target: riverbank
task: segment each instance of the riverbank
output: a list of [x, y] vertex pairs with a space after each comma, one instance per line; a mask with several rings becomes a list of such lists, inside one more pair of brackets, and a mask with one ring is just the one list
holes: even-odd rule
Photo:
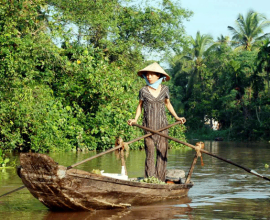
[[230, 139], [230, 132], [227, 130], [214, 130], [205, 128], [203, 129], [202, 129], [194, 131], [189, 131], [185, 134], [187, 139], [190, 140], [196, 140], [200, 141], [207, 140], [212, 141], [216, 139], [219, 139], [219, 141], [224, 140], [228, 141], [229, 140], [236, 140], [234, 139]]
[[253, 134], [248, 136], [244, 133], [240, 131], [240, 132], [235, 131], [230, 129], [222, 130], [214, 130], [207, 128], [203, 128], [201, 129], [190, 131], [185, 132], [186, 139], [191, 140], [197, 140], [201, 141], [205, 140], [212, 141], [216, 140], [217, 141], [251, 141], [249, 142], [256, 141], [269, 141], [269, 137], [262, 136], [253, 131], [250, 132], [251, 133], [253, 132]]

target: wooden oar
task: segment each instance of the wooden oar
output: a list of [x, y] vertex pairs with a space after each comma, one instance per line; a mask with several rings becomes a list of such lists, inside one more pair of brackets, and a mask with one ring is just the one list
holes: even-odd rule
[[11, 191], [1, 195], [0, 197], [2, 197], [8, 195], [12, 193], [20, 190], [26, 187], [24, 185], [20, 187]]
[[[71, 169], [79, 165], [96, 158], [108, 153], [109, 153], [118, 149], [122, 148], [122, 145], [119, 145], [113, 148], [103, 152], [79, 162], [67, 167], [67, 170]], [[150, 136], [154, 134], [150, 133], [148, 134], [147, 134], [132, 140], [128, 142], [126, 142], [126, 144], [130, 144], [137, 141]], [[181, 121], [178, 121], [174, 123], [158, 130], [157, 130], [158, 132], [161, 131], [168, 129], [171, 127], [182, 123]], [[22, 189], [26, 187], [24, 186], [22, 186], [18, 188], [2, 195], [1, 194], [0, 198], [4, 196], [12, 193]]]
[[[99, 157], [103, 155], [116, 150], [121, 148], [122, 146], [123, 145], [119, 145], [113, 148], [96, 155], [86, 159], [82, 161], [72, 165], [66, 168], [69, 169], [70, 169], [81, 164], [91, 160], [95, 158]], [[149, 133], [151, 134], [147, 134], [132, 140], [128, 142], [124, 142], [127, 144], [130, 144], [137, 141], [150, 136], [154, 134]], [[178, 124], [179, 124], [183, 123], [180, 121], [178, 121], [174, 123], [158, 130], [157, 130], [158, 132], [161, 131], [165, 130], [169, 128]]]
[[[201, 149], [200, 148], [200, 152], [207, 154], [214, 157], [231, 164], [244, 170], [254, 175], [264, 179], [270, 181], [270, 179], [260, 174], [255, 171], [237, 164], [233, 162], [218, 156], [211, 153], [205, 150]], [[152, 129], [139, 125], [134, 123], [132, 126], [136, 126], [143, 129], [147, 131], [149, 131], [154, 134], [157, 134], [161, 136], [165, 137], [174, 141], [182, 144], [192, 148], [196, 150], [198, 150], [198, 148], [195, 148], [197, 147], [188, 143], [186, 143], [180, 140], [173, 137], [167, 136], [169, 135], [164, 134]]]

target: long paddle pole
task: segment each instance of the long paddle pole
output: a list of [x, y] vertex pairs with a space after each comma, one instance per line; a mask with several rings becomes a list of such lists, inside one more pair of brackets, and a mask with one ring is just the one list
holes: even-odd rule
[[[218, 156], [211, 153], [205, 150], [201, 149], [200, 148], [200, 152], [204, 153], [219, 159], [225, 162], [229, 163], [246, 171], [256, 176], [264, 179], [270, 181], [270, 179], [260, 174], [255, 171], [245, 167], [237, 164], [233, 162]], [[165, 137], [169, 139], [187, 146], [193, 148], [195, 150], [197, 150], [196, 146], [190, 144], [182, 141], [173, 137], [167, 136], [169, 135], [164, 134], [152, 129], [139, 125], [134, 123], [133, 126], [136, 126], [143, 129], [147, 131], [149, 131], [154, 134], [157, 134], [161, 136]]]
[[[119, 145], [113, 148], [103, 152], [91, 157], [79, 162], [67, 167], [67, 170], [71, 169], [79, 165], [91, 160], [99, 157], [106, 154], [116, 150], [122, 148], [122, 145]], [[128, 142], [126, 142], [126, 144], [130, 144], [142, 139], [150, 136], [154, 134], [150, 133], [145, 135], [144, 135], [132, 140]], [[169, 128], [182, 123], [181, 121], [178, 121], [174, 123], [158, 130], [157, 131], [159, 132], [164, 130], [169, 129]], [[26, 187], [24, 186], [22, 186], [18, 188], [2, 195], [1, 194], [0, 198], [22, 189]]]
[[[91, 157], [86, 159], [82, 161], [72, 165], [66, 168], [69, 169], [73, 168], [81, 164], [96, 158], [108, 153], [116, 150], [121, 148], [122, 146], [123, 145], [119, 145], [113, 148], [103, 152]], [[128, 142], [126, 142], [126, 144], [130, 144], [142, 139], [150, 136], [154, 134], [149, 133], [151, 134], [147, 134], [139, 137]], [[174, 123], [158, 130], [157, 131], [159, 132], [167, 129], [178, 124], [183, 123], [180, 121], [178, 121]]]
[[20, 187], [11, 191], [1, 195], [0, 197], [3, 197], [12, 193], [20, 190], [26, 187], [24, 185]]

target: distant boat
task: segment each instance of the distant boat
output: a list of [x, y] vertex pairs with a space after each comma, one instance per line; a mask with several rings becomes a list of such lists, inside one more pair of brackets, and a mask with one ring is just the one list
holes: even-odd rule
[[193, 185], [193, 183], [185, 184], [152, 184], [135, 181], [117, 179], [96, 174], [76, 169], [71, 169], [67, 170], [67, 167], [59, 165], [51, 158], [48, 155], [33, 153], [20, 154], [20, 161], [21, 165], [18, 170], [18, 174], [32, 195], [50, 209], [54, 211], [77, 211], [103, 209], [121, 208], [125, 208], [130, 206], [147, 205], [151, 203], [168, 199], [176, 199], [187, 196], [189, 190]]
[[217, 137], [216, 136], [215, 141], [223, 141], [223, 138], [221, 137]]

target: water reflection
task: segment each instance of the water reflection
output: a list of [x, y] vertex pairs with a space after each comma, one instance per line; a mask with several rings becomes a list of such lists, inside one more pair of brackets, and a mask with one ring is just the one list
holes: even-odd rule
[[[132, 207], [127, 209], [115, 210], [99, 210], [92, 212], [64, 212], [66, 213], [58, 212], [49, 212], [42, 220], [51, 220], [55, 219], [60, 220], [81, 220], [96, 219], [94, 220], [112, 219], [110, 220], [119, 219], [127, 220], [134, 219], [175, 219], [175, 217], [182, 217], [186, 216], [191, 219], [192, 215], [192, 208], [187, 204], [191, 202], [191, 199], [187, 197], [179, 200], [169, 201], [159, 203], [149, 206], [136, 207]], [[179, 204], [184, 204], [183, 206], [179, 206]]]

